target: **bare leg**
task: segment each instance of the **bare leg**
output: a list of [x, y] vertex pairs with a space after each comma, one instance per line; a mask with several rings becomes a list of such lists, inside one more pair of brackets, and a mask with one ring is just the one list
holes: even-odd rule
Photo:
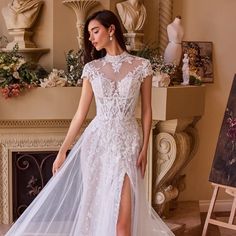
[[117, 236], [131, 236], [131, 190], [130, 181], [128, 176], [126, 173], [124, 180], [121, 195], [121, 199], [119, 212], [117, 224]]

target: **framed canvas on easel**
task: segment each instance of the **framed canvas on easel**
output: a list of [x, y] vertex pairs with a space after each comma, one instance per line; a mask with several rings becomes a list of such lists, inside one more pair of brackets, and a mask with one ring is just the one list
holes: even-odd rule
[[[223, 120], [218, 141], [214, 158], [212, 165], [209, 180], [212, 184], [214, 186], [214, 190], [206, 219], [202, 234], [202, 236], [206, 235], [208, 224], [212, 224], [231, 229], [236, 230], [236, 224], [234, 224], [234, 220], [236, 207], [236, 75], [235, 75], [229, 96], [228, 101]], [[214, 207], [219, 189], [224, 189], [226, 193], [227, 193], [233, 197], [233, 202], [228, 222], [224, 222], [211, 218]]]

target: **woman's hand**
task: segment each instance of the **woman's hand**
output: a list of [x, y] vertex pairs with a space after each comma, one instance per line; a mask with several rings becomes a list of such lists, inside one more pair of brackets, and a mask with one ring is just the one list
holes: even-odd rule
[[147, 160], [147, 150], [143, 150], [143, 148], [139, 154], [139, 156], [137, 162], [137, 167], [140, 168], [142, 178], [144, 178], [146, 168]]
[[57, 155], [57, 156], [53, 164], [52, 171], [52, 173], [54, 176], [64, 162], [66, 158], [66, 154], [61, 154], [60, 151]]

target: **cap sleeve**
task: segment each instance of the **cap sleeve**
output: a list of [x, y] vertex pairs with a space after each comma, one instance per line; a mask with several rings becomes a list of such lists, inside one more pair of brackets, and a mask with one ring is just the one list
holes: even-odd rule
[[153, 74], [153, 72], [151, 64], [149, 60], [145, 59], [143, 62], [143, 67], [141, 77], [141, 82], [143, 82], [145, 78], [149, 77], [147, 76], [152, 76]]
[[91, 76], [89, 63], [85, 64], [85, 66], [83, 67], [82, 76], [81, 74], [81, 79], [86, 79], [91, 80]]

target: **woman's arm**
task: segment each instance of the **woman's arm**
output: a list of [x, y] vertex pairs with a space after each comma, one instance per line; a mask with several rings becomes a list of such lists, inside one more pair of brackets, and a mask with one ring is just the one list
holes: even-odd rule
[[82, 92], [81, 95], [78, 108], [72, 120], [68, 131], [64, 141], [62, 145], [61, 146], [56, 159], [53, 165], [53, 169], [52, 171], [54, 175], [57, 170], [58, 170], [64, 161], [65, 159], [67, 150], [69, 149], [74, 142], [76, 137], [77, 136], [86, 117], [89, 110], [90, 105], [92, 101], [93, 95], [93, 93], [91, 85], [88, 79], [85, 79], [83, 82]]
[[141, 116], [143, 135], [143, 144], [138, 160], [137, 166], [141, 168], [140, 169], [142, 177], [144, 178], [147, 161], [147, 152], [149, 140], [150, 130], [151, 130], [152, 118], [151, 98], [152, 80], [152, 76], [149, 76], [144, 79], [144, 81], [141, 86]]

